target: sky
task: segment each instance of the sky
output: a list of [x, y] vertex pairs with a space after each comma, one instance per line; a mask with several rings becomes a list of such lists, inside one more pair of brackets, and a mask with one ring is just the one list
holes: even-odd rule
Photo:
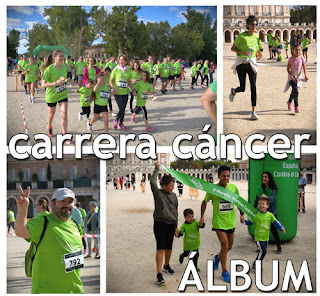
[[[34, 23], [38, 22], [48, 24], [46, 20], [43, 16], [43, 13], [45, 6], [7, 6], [7, 33], [13, 29], [21, 31], [25, 29], [31, 29]], [[171, 27], [186, 21], [182, 13], [187, 11], [187, 6], [141, 6], [141, 9], [137, 13], [138, 20], [145, 23], [152, 22], [168, 21]], [[217, 19], [217, 11], [216, 6], [191, 6], [195, 10], [202, 13], [206, 12], [210, 14], [213, 19]], [[27, 51], [26, 45], [27, 41], [22, 39], [18, 48], [18, 54], [21, 54]], [[90, 12], [91, 6], [83, 6], [87, 12]], [[96, 39], [93, 44], [101, 43], [102, 39]], [[112, 6], [104, 6], [108, 11], [112, 11]]]

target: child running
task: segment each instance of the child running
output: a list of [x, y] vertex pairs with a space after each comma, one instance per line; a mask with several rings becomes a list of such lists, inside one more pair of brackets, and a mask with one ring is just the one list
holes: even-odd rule
[[86, 115], [87, 122], [88, 121], [90, 121], [90, 111], [91, 113], [90, 106], [91, 102], [90, 100], [90, 96], [92, 92], [94, 85], [94, 83], [92, 79], [88, 78], [86, 82], [86, 86], [79, 89], [75, 90], [76, 93], [80, 93], [81, 94], [80, 101], [82, 112], [79, 112], [78, 117], [80, 122], [82, 119], [82, 115]]
[[[257, 256], [255, 260], [263, 260], [267, 252], [267, 246], [269, 239], [271, 224], [272, 223], [276, 228], [280, 230], [284, 233], [286, 233], [285, 229], [279, 222], [271, 212], [267, 211], [269, 207], [270, 202], [268, 198], [263, 197], [259, 199], [258, 204], [259, 212], [254, 219], [249, 220], [245, 220], [245, 225], [255, 225], [254, 234], [255, 239], [258, 250]], [[252, 263], [252, 269], [255, 269], [255, 262]]]
[[37, 85], [39, 69], [37, 63], [36, 65], [35, 61], [33, 57], [30, 57], [29, 60], [29, 64], [27, 64], [26, 63], [24, 72], [25, 74], [25, 83], [27, 86], [27, 90], [29, 97], [30, 102], [34, 103], [34, 101], [35, 89]]
[[[92, 132], [92, 124], [98, 120], [101, 113], [103, 118], [104, 123], [104, 127], [105, 133], [108, 133], [108, 110], [107, 103], [108, 105], [108, 100], [110, 97], [110, 85], [106, 83], [106, 79], [104, 74], [103, 73], [99, 73], [98, 75], [97, 73], [97, 82], [94, 87], [90, 97], [90, 101], [94, 101], [94, 116], [91, 120], [87, 122], [87, 127], [89, 132]], [[114, 95], [117, 91], [116, 88], [115, 90], [114, 88]]]
[[289, 89], [290, 85], [292, 87], [292, 91], [288, 101], [287, 104], [288, 106], [288, 110], [291, 111], [292, 109], [292, 100], [294, 100], [295, 112], [295, 113], [299, 113], [300, 111], [298, 104], [298, 97], [299, 91], [297, 89], [301, 87], [302, 79], [301, 70], [303, 69], [304, 74], [306, 82], [308, 80], [305, 62], [305, 59], [300, 55], [302, 54], [302, 50], [301, 45], [292, 45], [292, 57], [289, 58], [287, 68], [288, 76], [289, 74], [287, 84], [284, 91], [285, 92]]
[[196, 80], [197, 70], [197, 62], [193, 62], [193, 66], [191, 68], [191, 76], [192, 80], [191, 85], [191, 89], [194, 89], [193, 85], [196, 83], [197, 79]]
[[180, 228], [178, 237], [183, 236], [185, 233], [183, 241], [183, 248], [184, 252], [179, 255], [179, 260], [180, 264], [182, 264], [185, 257], [189, 257], [187, 256], [191, 253], [189, 252], [195, 251], [197, 253], [192, 259], [197, 270], [197, 271], [201, 271], [198, 267], [199, 250], [200, 242], [200, 237], [199, 228], [204, 228], [205, 226], [205, 222], [203, 226], [199, 226], [199, 221], [194, 219], [194, 213], [192, 209], [190, 208], [186, 208], [183, 213], [185, 220], [185, 221], [181, 226]]
[[[107, 68], [104, 68], [104, 72], [106, 79], [106, 84], [109, 85], [110, 85], [109, 80], [110, 82], [110, 77], [111, 69], [109, 67], [105, 67]], [[109, 113], [112, 117], [114, 117], [117, 115], [113, 112], [113, 110], [111, 96], [110, 97], [109, 99], [108, 97]]]
[[150, 75], [148, 71], [143, 71], [141, 74], [141, 80], [137, 82], [136, 86], [135, 84], [135, 89], [137, 93], [137, 101], [135, 109], [134, 107], [134, 112], [131, 117], [130, 116], [132, 122], [135, 123], [135, 116], [142, 110], [143, 114], [146, 126], [146, 131], [153, 131], [154, 129], [148, 124], [147, 111], [145, 106], [148, 98], [148, 94], [154, 95], [152, 84], [151, 86], [150, 81]]

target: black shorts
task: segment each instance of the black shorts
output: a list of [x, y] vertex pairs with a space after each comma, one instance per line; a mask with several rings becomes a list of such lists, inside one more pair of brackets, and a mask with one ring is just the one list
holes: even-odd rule
[[150, 77], [150, 84], [153, 84], [154, 80], [155, 79]]
[[68, 98], [64, 98], [66, 99], [63, 99], [57, 102], [53, 103], [48, 103], [46, 104], [50, 107], [56, 107], [57, 103], [68, 102]]
[[167, 78], [170, 80], [174, 80], [175, 75], [174, 77], [174, 75], [171, 75]]
[[154, 226], [153, 228], [157, 246], [157, 250], [172, 250], [172, 247], [176, 226], [177, 228], [176, 224], [169, 224], [162, 222], [158, 221], [154, 221]]
[[162, 82], [167, 82], [168, 81], [168, 77], [163, 77], [161, 78]]
[[94, 114], [99, 114], [104, 112], [108, 112], [108, 108], [106, 104], [106, 106], [102, 106], [95, 104], [94, 105]]
[[175, 74], [176, 79], [177, 78], [180, 78], [181, 76], [181, 74]]
[[68, 71], [67, 75], [67, 79], [72, 79], [72, 72], [70, 72]]
[[304, 52], [307, 52], [308, 50], [308, 48], [306, 48], [301, 50]]
[[272, 45], [267, 46], [270, 48], [268, 49], [272, 48]]
[[235, 232], [235, 228], [231, 229], [218, 229], [212, 228], [212, 231], [216, 231], [217, 230], [230, 234]]

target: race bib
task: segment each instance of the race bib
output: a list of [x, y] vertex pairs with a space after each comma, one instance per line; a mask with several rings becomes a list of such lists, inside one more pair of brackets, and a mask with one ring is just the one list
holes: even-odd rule
[[222, 199], [219, 203], [219, 211], [221, 212], [232, 211], [233, 209], [233, 204], [227, 201], [223, 200]]
[[151, 71], [154, 71], [154, 67], [151, 67]]
[[100, 93], [100, 98], [107, 99], [111, 98], [110, 97], [110, 93], [107, 91], [101, 90]]
[[176, 70], [176, 67], [172, 67], [172, 70]]
[[56, 93], [60, 93], [64, 91], [65, 89], [66, 91], [66, 84], [64, 83], [63, 85], [59, 86], [55, 86]]
[[164, 66], [165, 69], [169, 69], [169, 67], [168, 66]]
[[118, 84], [119, 89], [120, 88], [124, 88], [122, 89], [128, 88], [128, 85], [126, 81], [122, 81], [120, 80]]
[[148, 95], [143, 93], [141, 97], [142, 100], [147, 100], [148, 99]]
[[84, 99], [84, 102], [90, 102], [90, 96], [86, 96]]
[[136, 85], [138, 83], [138, 79], [136, 82], [132, 82], [133, 85]]
[[65, 272], [68, 273], [73, 271], [84, 267], [84, 259], [81, 249], [80, 251], [66, 254], [64, 254], [65, 266]]

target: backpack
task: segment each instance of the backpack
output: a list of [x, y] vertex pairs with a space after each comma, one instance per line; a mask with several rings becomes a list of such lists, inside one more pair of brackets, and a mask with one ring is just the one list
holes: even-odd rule
[[[48, 218], [46, 216], [42, 216], [44, 217], [44, 224], [42, 232], [38, 244], [34, 243], [36, 242], [31, 242], [28, 250], [25, 255], [25, 273], [27, 277], [32, 277], [32, 266], [37, 250], [42, 239], [46, 231], [48, 222]], [[81, 233], [80, 228], [78, 224], [75, 220], [71, 218], [76, 225], [80, 233]]]

